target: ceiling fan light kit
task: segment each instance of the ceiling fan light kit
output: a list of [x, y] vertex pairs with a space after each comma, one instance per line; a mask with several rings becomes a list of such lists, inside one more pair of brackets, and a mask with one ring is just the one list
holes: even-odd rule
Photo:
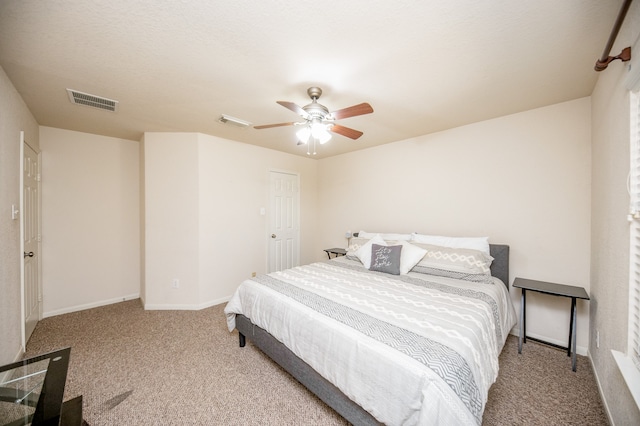
[[296, 132], [297, 139], [298, 137], [299, 144], [307, 144], [311, 135], [311, 130], [309, 126], [305, 126]]
[[372, 113], [374, 109], [367, 103], [363, 103], [339, 110], [330, 112], [328, 108], [317, 102], [323, 91], [318, 87], [311, 87], [306, 91], [313, 102], [303, 107], [301, 107], [292, 102], [284, 101], [277, 101], [277, 103], [301, 116], [306, 121], [300, 122], [292, 122], [255, 126], [254, 129], [262, 129], [285, 126], [296, 125], [304, 126], [295, 133], [298, 139], [298, 145], [307, 144], [307, 154], [311, 156], [310, 147], [313, 142], [313, 154], [316, 155], [316, 143], [324, 144], [331, 139], [331, 132], [336, 133], [354, 140], [358, 138], [364, 134], [359, 131], [340, 125], [333, 123], [337, 120]]
[[314, 121], [308, 124], [305, 124], [301, 129], [296, 132], [299, 142], [304, 143], [308, 143], [311, 137], [317, 140], [321, 145], [327, 142], [331, 139], [331, 135], [329, 132], [329, 125]]
[[313, 138], [317, 140], [320, 144], [324, 144], [331, 139], [331, 135], [328, 129], [330, 125], [325, 125], [317, 123], [311, 124], [311, 134]]
[[[316, 144], [324, 144], [331, 139], [331, 135], [328, 130], [331, 126], [314, 120], [309, 123], [302, 123], [303, 127], [296, 132], [296, 135], [298, 139], [298, 145], [305, 144], [307, 145], [307, 155], [316, 155]], [[313, 153], [311, 153], [311, 144], [313, 144]]]

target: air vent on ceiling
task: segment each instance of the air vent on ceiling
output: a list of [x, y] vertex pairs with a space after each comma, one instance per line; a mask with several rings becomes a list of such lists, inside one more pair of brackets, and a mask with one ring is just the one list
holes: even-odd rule
[[75, 104], [83, 105], [104, 110], [115, 112], [118, 106], [118, 101], [105, 98], [85, 93], [71, 89], [67, 89], [68, 95], [71, 102]]

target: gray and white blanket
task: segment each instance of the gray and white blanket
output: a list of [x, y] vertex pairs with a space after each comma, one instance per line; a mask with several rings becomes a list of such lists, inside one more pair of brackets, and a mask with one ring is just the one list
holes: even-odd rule
[[492, 277], [443, 277], [414, 272], [401, 276], [367, 271], [360, 262], [344, 258], [338, 258], [253, 278], [242, 283], [225, 309], [230, 332], [235, 328], [235, 314], [244, 314], [255, 324], [266, 330], [380, 421], [386, 424], [480, 424], [489, 388], [498, 375], [498, 357], [516, 317], [506, 288], [502, 282]]

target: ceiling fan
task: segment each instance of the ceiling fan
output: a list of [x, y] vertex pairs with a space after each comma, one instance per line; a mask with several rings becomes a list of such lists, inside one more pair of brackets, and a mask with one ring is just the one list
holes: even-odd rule
[[[367, 103], [363, 103], [331, 112], [323, 105], [317, 102], [323, 91], [318, 87], [311, 87], [306, 91], [313, 102], [303, 107], [301, 107], [292, 102], [284, 101], [277, 101], [277, 103], [294, 112], [301, 116], [305, 120], [300, 122], [291, 122], [254, 126], [255, 129], [263, 129], [286, 126], [304, 126], [296, 132], [299, 141], [298, 144], [306, 144], [310, 145], [309, 142], [313, 142], [314, 146], [313, 153], [315, 155], [315, 142], [323, 144], [332, 138], [330, 132], [336, 133], [354, 140], [363, 135], [363, 132], [344, 126], [335, 123], [336, 120], [372, 113], [374, 109]], [[308, 154], [310, 154], [308, 147]]]

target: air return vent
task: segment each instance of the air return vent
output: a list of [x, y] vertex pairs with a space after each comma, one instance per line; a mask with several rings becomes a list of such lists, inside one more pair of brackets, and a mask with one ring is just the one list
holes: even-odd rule
[[118, 105], [118, 101], [105, 98], [85, 93], [71, 89], [67, 89], [68, 95], [71, 102], [75, 104], [83, 105], [113, 112], [117, 110]]

